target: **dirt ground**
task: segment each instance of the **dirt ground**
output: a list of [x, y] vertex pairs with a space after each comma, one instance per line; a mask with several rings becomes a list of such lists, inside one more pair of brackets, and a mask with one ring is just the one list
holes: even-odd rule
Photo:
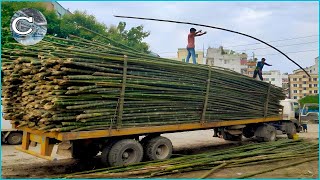
[[[47, 161], [19, 151], [15, 149], [15, 146], [7, 145], [2, 145], [2, 178], [35, 178], [44, 177], [48, 178], [80, 171], [94, 169], [102, 167], [98, 157], [92, 161], [88, 162], [80, 162], [69, 158], [59, 156], [55, 154], [53, 156], [58, 160], [52, 161]], [[182, 133], [163, 134], [172, 141], [174, 148], [174, 156], [181, 154], [192, 154], [235, 146], [252, 141], [249, 139], [245, 139], [244, 142], [232, 142], [217, 138], [212, 138], [213, 132], [212, 130], [202, 130], [202, 131], [180, 132]], [[254, 176], [254, 178], [318, 178], [318, 161], [313, 161], [292, 167]], [[235, 178], [247, 173], [250, 172], [261, 171], [259, 170], [293, 162], [291, 161], [283, 161], [278, 163], [232, 168], [223, 169], [212, 174], [209, 178]], [[319, 126], [315, 124], [311, 124], [308, 128], [308, 133], [299, 133], [299, 138], [318, 139], [318, 132]], [[199, 178], [205, 171], [196, 171], [196, 172], [177, 174], [164, 177], [167, 178]], [[53, 152], [57, 152], [55, 147]], [[278, 137], [286, 137], [281, 135]]]

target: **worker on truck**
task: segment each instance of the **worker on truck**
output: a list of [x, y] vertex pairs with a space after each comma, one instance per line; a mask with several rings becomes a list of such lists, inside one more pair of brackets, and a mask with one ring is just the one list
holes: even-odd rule
[[206, 34], [206, 32], [200, 33], [203, 31], [201, 30], [197, 32], [195, 28], [191, 28], [190, 31], [190, 33], [188, 35], [188, 43], [187, 48], [188, 54], [186, 58], [186, 62], [189, 63], [190, 56], [192, 56], [193, 64], [196, 64], [195, 46], [195, 37], [197, 36], [201, 36], [205, 34]]
[[256, 68], [254, 72], [253, 78], [255, 79], [257, 77], [257, 73], [258, 75], [260, 80], [263, 81], [262, 70], [264, 65], [271, 66], [273, 66], [265, 62], [265, 58], [262, 58], [261, 61], [258, 62]]

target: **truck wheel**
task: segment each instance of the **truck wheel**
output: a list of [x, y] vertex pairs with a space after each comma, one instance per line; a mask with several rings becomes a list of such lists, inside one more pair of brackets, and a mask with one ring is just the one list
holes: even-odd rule
[[261, 125], [263, 126], [259, 126], [255, 132], [255, 136], [256, 136], [258, 141], [263, 142], [261, 141], [268, 142], [275, 141], [276, 139], [276, 131], [275, 127], [274, 127], [270, 125]]
[[152, 160], [150, 161], [157, 160], [162, 160], [170, 158], [172, 154], [172, 151], [173, 147], [171, 141], [167, 138], [160, 136], [148, 140], [144, 145], [144, 149], [145, 157], [146, 160]]
[[108, 153], [108, 159], [106, 160], [110, 166], [120, 166], [137, 163], [141, 161], [143, 157], [143, 149], [140, 143], [135, 140], [131, 139], [123, 139], [113, 144], [109, 151], [104, 153]]
[[285, 131], [287, 135], [287, 136], [289, 139], [293, 139], [293, 135], [297, 133], [297, 130], [295, 125], [293, 124], [295, 123], [287, 122], [289, 123], [285, 123]]
[[243, 130], [243, 136], [247, 138], [252, 138], [254, 135], [254, 129], [251, 127], [246, 126]]
[[7, 140], [8, 144], [13, 145], [17, 145], [22, 143], [22, 134], [17, 132], [12, 132], [8, 135]]

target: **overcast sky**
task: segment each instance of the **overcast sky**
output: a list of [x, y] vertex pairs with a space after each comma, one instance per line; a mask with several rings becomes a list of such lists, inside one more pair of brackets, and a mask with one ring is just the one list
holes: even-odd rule
[[[291, 58], [297, 62], [303, 67], [314, 65], [314, 60], [318, 55], [319, 33], [318, 2], [103, 2], [99, 1], [95, 2], [77, 2], [59, 1], [60, 4], [72, 12], [76, 10], [87, 11], [88, 14], [95, 15], [98, 21], [102, 22], [108, 26], [112, 24], [116, 25], [121, 21], [126, 21], [128, 28], [135, 26], [143, 25], [146, 31], [150, 31], [150, 36], [144, 40], [150, 45], [150, 49], [163, 57], [175, 57], [177, 53], [177, 49], [186, 47], [187, 43], [187, 35], [192, 26], [169, 23], [115, 18], [113, 15], [135, 16], [184, 21], [221, 27], [245, 33], [261, 39], [270, 43], [284, 52], [292, 52], [287, 54]], [[292, 63], [282, 55], [265, 45], [261, 44], [253, 44], [258, 42], [257, 41], [244, 36], [223, 31], [198, 27], [194, 27], [208, 32], [205, 36], [197, 37], [196, 42], [196, 49], [201, 50], [209, 47], [218, 47], [221, 45], [239, 52], [246, 52], [251, 58], [253, 51], [258, 59], [265, 57], [269, 63], [274, 66], [264, 68], [264, 70], [281, 70], [282, 73], [287, 72], [291, 73], [297, 66]]]

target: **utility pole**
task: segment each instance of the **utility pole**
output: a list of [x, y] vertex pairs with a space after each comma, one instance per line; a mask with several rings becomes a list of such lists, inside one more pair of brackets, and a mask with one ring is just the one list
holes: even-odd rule
[[253, 54], [252, 57], [253, 59], [251, 60], [255, 61], [255, 56], [254, 52], [251, 53]]

